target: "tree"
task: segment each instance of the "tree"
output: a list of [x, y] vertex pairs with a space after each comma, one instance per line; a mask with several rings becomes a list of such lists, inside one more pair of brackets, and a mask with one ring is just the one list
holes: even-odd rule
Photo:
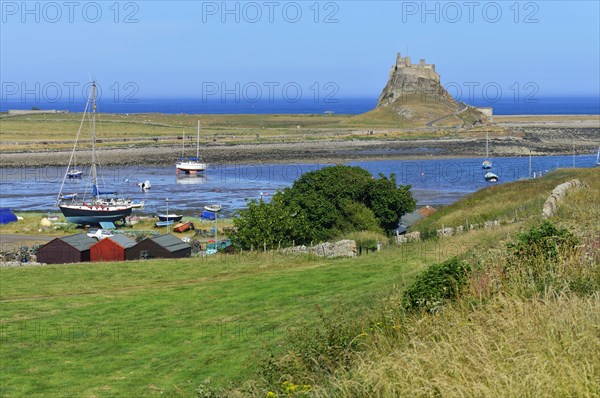
[[342, 166], [338, 165], [325, 168], [303, 174], [292, 186], [274, 195], [270, 203], [253, 200], [248, 203], [248, 208], [240, 211], [234, 221], [237, 233], [233, 239], [236, 243], [245, 248], [266, 246], [271, 248], [278, 245], [303, 244], [327, 240], [347, 232], [365, 230], [389, 232], [395, 228], [400, 216], [415, 209], [415, 202], [410, 192], [410, 186], [398, 186], [394, 174], [388, 178], [381, 173], [377, 180], [367, 171], [359, 167]]
[[372, 210], [382, 229], [389, 231], [395, 229], [398, 225], [398, 221], [404, 214], [414, 211], [417, 202], [411, 197], [410, 186], [397, 186], [396, 178], [395, 174], [391, 174], [389, 180], [385, 175], [380, 174], [378, 179], [372, 180], [367, 190], [367, 206]]

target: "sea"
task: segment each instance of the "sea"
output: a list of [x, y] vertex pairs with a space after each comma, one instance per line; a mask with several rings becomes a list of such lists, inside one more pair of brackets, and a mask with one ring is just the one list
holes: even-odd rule
[[[264, 99], [254, 102], [232, 97], [224, 100], [195, 98], [117, 98], [106, 98], [99, 102], [98, 112], [126, 114], [137, 113], [196, 114], [322, 114], [326, 113], [343, 114], [359, 114], [374, 109], [377, 103], [377, 98], [358, 98], [306, 99], [295, 101], [280, 99]], [[580, 114], [600, 115], [600, 97], [589, 96], [585, 97], [545, 97], [528, 100], [513, 101], [505, 99], [494, 102], [481, 98], [465, 101], [470, 105], [482, 107], [493, 107], [495, 115], [521, 115], [532, 114], [557, 115]], [[71, 112], [81, 112], [85, 106], [83, 99], [79, 100], [49, 102], [38, 97], [20, 99], [4, 98], [0, 102], [0, 112], [11, 110], [29, 110], [33, 108], [44, 110], [65, 110]]]
[[[146, 166], [102, 167], [99, 172], [101, 189], [113, 191], [120, 197], [127, 197], [146, 203], [141, 213], [152, 215], [168, 211], [187, 215], [198, 215], [206, 205], [217, 204], [222, 205], [222, 215], [229, 216], [245, 206], [249, 200], [270, 200], [276, 192], [292, 185], [294, 181], [304, 173], [326, 167], [327, 163], [260, 164], [211, 164], [206, 172], [196, 175], [176, 175], [174, 166]], [[468, 194], [494, 184], [485, 181], [480, 158], [455, 158], [449, 159], [353, 161], [345, 164], [364, 168], [374, 175], [381, 173], [388, 175], [395, 174], [398, 184], [411, 185], [413, 194], [419, 205], [443, 206], [453, 203]], [[8, 207], [16, 211], [57, 211], [55, 204], [64, 179], [65, 167], [41, 167], [37, 168], [0, 168], [0, 207]], [[582, 167], [593, 167], [596, 161], [596, 154], [571, 156], [507, 157], [493, 159], [492, 171], [500, 177], [498, 184], [529, 178], [538, 178], [557, 168]], [[65, 181], [63, 190], [64, 194], [91, 192], [90, 178]], [[149, 180], [152, 186], [149, 191], [143, 193], [138, 184]]]

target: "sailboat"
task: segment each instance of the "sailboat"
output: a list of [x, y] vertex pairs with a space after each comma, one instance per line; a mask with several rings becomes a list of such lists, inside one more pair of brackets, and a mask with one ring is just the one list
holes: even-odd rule
[[74, 162], [74, 166], [68, 170], [66, 175], [68, 179], [73, 179], [82, 178], [83, 172], [77, 168], [75, 154], [73, 158]]
[[67, 175], [66, 173], [67, 178], [72, 179], [81, 178], [83, 174], [83, 171], [80, 170], [75, 167], [72, 168], [72, 169], [67, 172]]
[[600, 166], [600, 146], [597, 153], [596, 166]]
[[[65, 217], [71, 222], [82, 225], [102, 225], [104, 223], [109, 226], [116, 221], [122, 220], [131, 215], [133, 208], [138, 207], [130, 199], [106, 199], [101, 196], [103, 193], [99, 190], [98, 183], [96, 145], [96, 96], [97, 92], [96, 83], [92, 82], [90, 97], [87, 102], [75, 143], [58, 198], [58, 206]], [[90, 118], [92, 141], [92, 155], [90, 171], [92, 189], [91, 196], [84, 195], [82, 199], [78, 199], [78, 193], [63, 195], [62, 191], [65, 181], [68, 177], [74, 157], [77, 144], [87, 113], [90, 113]], [[87, 111], [91, 104], [91, 112]]]
[[[182, 151], [182, 158], [179, 158], [176, 164], [176, 173], [183, 172], [187, 174], [192, 174], [205, 171], [207, 167], [206, 163], [203, 162], [199, 155], [200, 131], [200, 121], [198, 121], [197, 136], [197, 144], [196, 157], [183, 157], [183, 148]], [[185, 144], [185, 136], [184, 134], [183, 145]]]
[[492, 163], [488, 160], [489, 158], [489, 132], [486, 132], [486, 159], [482, 164], [482, 168], [485, 169], [491, 169], [492, 165]]

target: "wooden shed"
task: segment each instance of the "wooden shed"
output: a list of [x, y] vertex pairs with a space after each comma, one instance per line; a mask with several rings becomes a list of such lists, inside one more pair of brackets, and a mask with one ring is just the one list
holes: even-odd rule
[[126, 253], [133, 248], [136, 244], [135, 240], [130, 239], [123, 235], [113, 235], [115, 236], [105, 238], [99, 241], [90, 247], [90, 259], [92, 262], [105, 261], [122, 261], [126, 260]]
[[98, 241], [89, 237], [85, 234], [76, 234], [63, 237], [56, 238], [41, 247], [37, 251], [37, 261], [42, 263], [53, 264], [60, 264], [82, 262], [86, 262], [90, 261], [90, 247]]
[[126, 253], [126, 259], [129, 260], [158, 258], [178, 258], [189, 257], [191, 254], [191, 245], [185, 242], [173, 235], [169, 234], [165, 234], [145, 239], [137, 244]]

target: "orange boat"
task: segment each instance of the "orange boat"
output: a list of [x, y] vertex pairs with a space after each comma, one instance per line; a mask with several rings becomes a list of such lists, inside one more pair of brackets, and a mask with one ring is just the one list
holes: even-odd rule
[[191, 221], [187, 221], [187, 222], [178, 224], [172, 229], [176, 232], [180, 232], [179, 233], [185, 232], [191, 229], [194, 229], [194, 226], [192, 222]]

